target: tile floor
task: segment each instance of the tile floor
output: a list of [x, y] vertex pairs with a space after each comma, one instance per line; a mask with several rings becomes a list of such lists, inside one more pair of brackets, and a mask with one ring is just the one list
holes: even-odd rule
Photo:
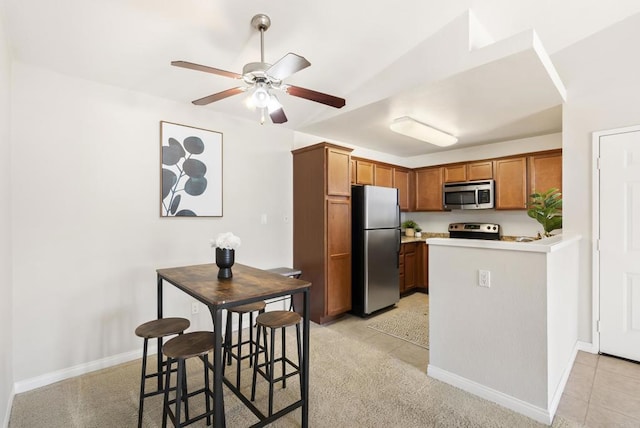
[[[556, 414], [582, 424], [587, 427], [600, 427], [604, 428], [631, 427], [640, 428], [640, 364], [630, 362], [607, 356], [592, 354], [580, 351], [578, 354]], [[429, 350], [366, 327], [366, 320], [352, 315], [347, 315], [338, 321], [328, 325], [327, 327], [353, 337], [402, 360], [426, 372], [429, 359]]]

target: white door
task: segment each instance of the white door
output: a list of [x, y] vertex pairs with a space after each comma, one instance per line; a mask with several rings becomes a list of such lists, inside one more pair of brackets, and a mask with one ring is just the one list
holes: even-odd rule
[[600, 352], [640, 361], [640, 131], [601, 136], [599, 144], [600, 154], [599, 215], [600, 259]]

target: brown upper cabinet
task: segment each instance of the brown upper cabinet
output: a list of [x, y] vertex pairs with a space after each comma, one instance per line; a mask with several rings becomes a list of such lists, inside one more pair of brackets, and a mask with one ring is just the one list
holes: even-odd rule
[[372, 162], [360, 160], [356, 160], [355, 162], [356, 176], [355, 183], [363, 185], [374, 185], [374, 165]]
[[398, 195], [400, 210], [403, 211], [408, 211], [412, 210], [411, 184], [411, 180], [412, 172], [408, 170], [398, 169], [400, 168], [394, 168], [394, 187], [398, 189]]
[[562, 152], [558, 151], [556, 152], [535, 154], [528, 157], [528, 170], [529, 180], [528, 195], [537, 192], [544, 192], [552, 188], [557, 188], [562, 192]]
[[350, 179], [350, 153], [340, 149], [329, 147], [327, 150], [327, 194], [333, 196], [351, 196]]
[[394, 187], [393, 185], [394, 171], [393, 173], [394, 168], [388, 165], [378, 164], [374, 164], [374, 183], [376, 186], [389, 187]]
[[484, 180], [493, 179], [493, 161], [489, 160], [487, 161], [473, 162], [466, 164], [466, 173], [468, 182], [469, 181]]
[[493, 179], [493, 161], [488, 160], [486, 161], [470, 162], [468, 163], [447, 165], [443, 166], [444, 170], [444, 183], [471, 181]]
[[553, 187], [562, 190], [562, 150], [556, 150], [547, 152], [535, 153], [524, 156], [495, 160], [495, 167], [496, 209], [514, 210], [526, 209], [530, 194], [535, 192], [543, 192]]
[[516, 158], [499, 159], [495, 161], [495, 208], [498, 209], [508, 210], [525, 209], [527, 201], [527, 157], [514, 157]]
[[444, 167], [429, 167], [415, 170], [415, 211], [443, 211], [443, 205], [442, 190], [444, 174]]
[[535, 191], [543, 192], [552, 187], [562, 190], [562, 149], [554, 150], [509, 157], [443, 165], [415, 169], [411, 169], [365, 159], [351, 158], [351, 184], [374, 184], [378, 186], [393, 187], [398, 189], [400, 210], [405, 211], [442, 211], [442, 183], [473, 181], [495, 179], [496, 209], [503, 210], [522, 210], [527, 208], [528, 196]]
[[467, 181], [467, 171], [466, 164], [458, 164], [456, 165], [446, 165], [443, 167], [444, 171], [444, 182], [446, 183]]

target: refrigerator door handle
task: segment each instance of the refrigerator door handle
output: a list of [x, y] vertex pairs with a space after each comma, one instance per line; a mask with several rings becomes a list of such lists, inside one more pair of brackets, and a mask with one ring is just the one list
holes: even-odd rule
[[400, 256], [401, 244], [401, 230], [399, 227], [397, 230], [397, 251], [396, 264], [398, 269], [400, 266], [399, 260]]

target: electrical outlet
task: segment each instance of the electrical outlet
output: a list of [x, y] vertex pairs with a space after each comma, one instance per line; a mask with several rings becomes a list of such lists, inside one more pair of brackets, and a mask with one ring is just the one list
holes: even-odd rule
[[192, 302], [191, 313], [194, 314], [198, 314], [199, 312], [199, 306], [198, 302]]
[[478, 286], [490, 288], [490, 271], [488, 270], [482, 270], [482, 269], [478, 271]]

